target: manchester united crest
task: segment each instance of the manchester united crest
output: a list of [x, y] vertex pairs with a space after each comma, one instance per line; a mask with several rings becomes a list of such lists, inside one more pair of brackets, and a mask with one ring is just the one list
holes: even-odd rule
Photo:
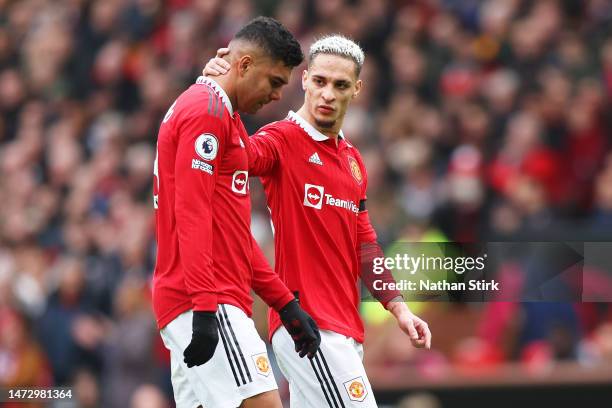
[[269, 361], [266, 353], [262, 353], [251, 356], [254, 363], [257, 373], [266, 377], [270, 374], [271, 370]]
[[358, 377], [348, 381], [343, 384], [348, 394], [349, 398], [353, 401], [358, 401], [360, 402], [364, 400], [367, 394], [367, 390], [362, 377]]
[[348, 159], [349, 165], [352, 175], [356, 181], [360, 184], [362, 183], [363, 178], [361, 170], [359, 165], [357, 161], [354, 157], [348, 155]]

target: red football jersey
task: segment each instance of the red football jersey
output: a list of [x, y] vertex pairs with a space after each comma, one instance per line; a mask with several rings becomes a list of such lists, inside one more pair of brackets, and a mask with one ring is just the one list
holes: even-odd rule
[[270, 267], [250, 233], [251, 208], [248, 181], [248, 137], [239, 115], [233, 111], [230, 100], [221, 87], [211, 79], [200, 77], [197, 82], [179, 96], [165, 116], [159, 130], [154, 171], [154, 202], [156, 217], [157, 258], [153, 280], [153, 304], [158, 325], [161, 329], [181, 313], [189, 309], [204, 311], [216, 311], [219, 303], [236, 305], [250, 316], [252, 304], [251, 287], [271, 306], [278, 309], [294, 298]]
[[[341, 131], [338, 143], [322, 134], [296, 113], [290, 111], [287, 119], [269, 124], [251, 137], [250, 175], [260, 176], [266, 193], [274, 229], [275, 245], [275, 269], [290, 290], [298, 293], [301, 305], [315, 320], [321, 329], [326, 329], [363, 341], [364, 329], [358, 312], [360, 264], [358, 249], [363, 242], [376, 242], [376, 235], [370, 224], [366, 211], [360, 211], [360, 202], [366, 198], [367, 176], [359, 151], [345, 139]], [[270, 311], [270, 336], [281, 324], [277, 313]]]

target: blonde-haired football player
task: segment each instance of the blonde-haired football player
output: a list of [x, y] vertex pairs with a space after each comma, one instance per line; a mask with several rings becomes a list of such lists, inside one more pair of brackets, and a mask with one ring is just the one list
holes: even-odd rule
[[[430, 347], [431, 334], [426, 323], [410, 311], [398, 291], [378, 291], [373, 288], [373, 279], [393, 280], [388, 270], [375, 277], [371, 274], [373, 258], [383, 255], [366, 209], [367, 174], [359, 150], [348, 141], [341, 128], [349, 104], [360, 92], [362, 85], [359, 75], [364, 61], [364, 53], [356, 43], [339, 34], [319, 38], [310, 48], [307, 68], [302, 75], [302, 86], [305, 92], [304, 105], [296, 112], [290, 111], [285, 119], [265, 126], [250, 138], [250, 173], [260, 176], [265, 190], [275, 233], [275, 270], [291, 291], [297, 295], [303, 308], [314, 318], [321, 330], [322, 339], [320, 349], [311, 361], [296, 357], [290, 335], [283, 327], [276, 312], [270, 311], [270, 335], [279, 365], [290, 384], [292, 408], [297, 407], [377, 407], [362, 361], [364, 330], [358, 309], [360, 298], [356, 283], [360, 277], [371, 292], [394, 316], [415, 347]], [[226, 73], [226, 65], [221, 58], [212, 59], [203, 73], [210, 75]]]

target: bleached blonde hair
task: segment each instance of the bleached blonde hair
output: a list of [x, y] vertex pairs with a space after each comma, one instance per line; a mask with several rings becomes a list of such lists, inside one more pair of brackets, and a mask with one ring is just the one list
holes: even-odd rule
[[308, 60], [309, 66], [318, 54], [329, 54], [344, 57], [350, 59], [355, 62], [357, 75], [358, 77], [363, 65], [365, 57], [362, 48], [354, 41], [340, 34], [334, 34], [319, 38], [310, 47]]

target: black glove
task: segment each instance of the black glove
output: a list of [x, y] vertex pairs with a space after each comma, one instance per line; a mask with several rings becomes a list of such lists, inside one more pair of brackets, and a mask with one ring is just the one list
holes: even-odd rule
[[321, 342], [321, 338], [318, 327], [312, 318], [300, 306], [298, 300], [294, 299], [282, 308], [279, 312], [280, 317], [283, 324], [291, 336], [295, 344], [295, 351], [298, 352], [300, 357], [308, 356], [311, 360], [318, 349]]
[[184, 361], [189, 369], [194, 366], [199, 366], [205, 363], [211, 359], [215, 351], [218, 341], [218, 325], [215, 312], [194, 311], [192, 322], [192, 338], [190, 343], [184, 351]]

